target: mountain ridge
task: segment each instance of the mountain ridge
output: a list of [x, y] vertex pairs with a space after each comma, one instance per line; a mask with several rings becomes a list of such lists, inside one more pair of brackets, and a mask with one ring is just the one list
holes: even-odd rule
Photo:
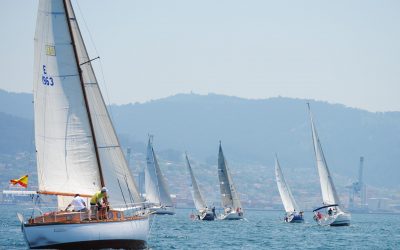
[[[306, 104], [310, 102], [316, 125], [329, 166], [332, 171], [356, 180], [359, 156], [365, 156], [365, 181], [378, 185], [400, 187], [397, 180], [400, 175], [397, 162], [400, 151], [400, 112], [393, 111], [385, 112], [372, 112], [339, 104], [332, 104], [327, 102], [283, 97], [260, 99], [250, 99], [214, 94], [202, 95], [192, 94], [178, 94], [149, 102], [109, 106], [111, 115], [123, 146], [130, 147], [135, 151], [144, 153], [148, 134], [155, 134], [154, 145], [158, 152], [168, 152], [168, 157], [179, 159], [179, 152], [187, 151], [196, 158], [210, 164], [215, 164], [217, 157], [218, 143], [220, 139], [229, 163], [273, 165], [273, 157], [276, 152], [288, 170], [298, 168], [307, 168], [315, 170], [315, 162], [311, 139], [311, 129]], [[6, 98], [14, 103], [13, 107], [1, 106], [0, 111], [29, 119], [33, 115], [29, 113], [32, 96], [28, 94], [12, 94]]]

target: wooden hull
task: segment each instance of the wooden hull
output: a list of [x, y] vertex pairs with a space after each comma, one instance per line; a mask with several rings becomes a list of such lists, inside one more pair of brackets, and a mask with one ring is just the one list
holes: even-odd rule
[[56, 248], [60, 249], [105, 248], [145, 248], [149, 230], [149, 220], [146, 216], [145, 218], [133, 220], [115, 221], [84, 222], [80, 223], [64, 223], [26, 224], [22, 224], [22, 230], [29, 247], [33, 249]]

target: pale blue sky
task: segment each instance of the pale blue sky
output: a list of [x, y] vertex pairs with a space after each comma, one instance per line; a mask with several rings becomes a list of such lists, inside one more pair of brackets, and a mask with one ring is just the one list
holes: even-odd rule
[[[251, 98], [263, 98], [281, 96], [316, 99], [374, 111], [400, 111], [400, 1], [374, 1], [364, 0], [322, 1], [214, 0], [193, 1], [189, 0], [122, 0], [116, 1], [94, 0], [79, 1], [79, 6], [73, 1], [91, 57], [100, 56], [104, 75], [97, 71], [99, 80], [106, 84], [109, 102], [116, 103], [142, 102], [175, 94], [193, 92], [202, 94], [215, 93]], [[2, 39], [0, 49], [0, 88], [16, 92], [30, 92], [32, 88], [33, 62], [33, 37], [35, 28], [37, 0], [0, 0], [0, 31]], [[81, 16], [82, 12], [97, 51], [95, 50]], [[95, 61], [98, 70], [100, 63]]]

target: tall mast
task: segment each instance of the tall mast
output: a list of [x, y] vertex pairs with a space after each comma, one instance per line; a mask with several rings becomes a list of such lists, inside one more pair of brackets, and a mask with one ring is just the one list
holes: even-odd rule
[[[70, 16], [68, 12], [67, 3], [68, 0], [64, 0], [63, 2], [67, 20], [67, 22], [71, 38], [71, 40], [74, 52], [74, 55], [78, 69], [81, 86], [84, 98], [85, 106], [87, 111], [90, 127], [92, 134], [93, 141], [95, 149], [95, 153], [98, 166], [99, 170], [101, 186], [103, 187], [105, 186], [100, 159], [99, 156], [98, 148], [94, 130], [94, 128], [88, 102], [82, 74], [82, 70], [81, 70], [79, 61], [77, 55], [77, 50], [73, 34], [72, 29], [70, 22]], [[70, 4], [71, 5], [71, 9], [72, 9], [72, 5]]]

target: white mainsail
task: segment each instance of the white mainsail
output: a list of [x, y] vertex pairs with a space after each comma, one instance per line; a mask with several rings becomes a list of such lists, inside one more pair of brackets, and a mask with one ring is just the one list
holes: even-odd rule
[[340, 202], [329, 170], [325, 159], [320, 141], [316, 130], [311, 112], [309, 105], [308, 106], [311, 124], [313, 143], [314, 149], [320, 181], [322, 196], [323, 200], [323, 204], [326, 205], [340, 204]]
[[152, 143], [152, 138], [150, 135], [147, 150], [147, 166], [145, 170], [145, 184], [146, 200], [152, 203], [160, 204], [166, 206], [172, 207], [173, 205], [165, 178], [162, 173], [158, 163], [156, 155], [155, 155]]
[[241, 203], [239, 199], [238, 194], [235, 187], [227, 165], [227, 163], [223, 153], [221, 144], [221, 142], [219, 146], [218, 165], [218, 173], [220, 185], [220, 189], [222, 202], [222, 206], [225, 208], [229, 207], [235, 210], [238, 208], [242, 209], [241, 208]]
[[35, 118], [35, 138], [37, 154], [37, 162], [39, 186], [39, 192], [59, 194], [62, 201], [62, 194], [80, 193], [90, 195], [97, 191], [104, 185], [109, 189], [109, 202], [115, 207], [124, 207], [126, 202], [140, 202], [140, 198], [117, 138], [103, 99], [72, 8], [70, 1], [46, 1], [40, 0], [35, 39], [34, 88]]
[[276, 180], [281, 199], [284, 206], [286, 213], [290, 213], [295, 211], [300, 212], [300, 210], [296, 202], [288, 185], [287, 184], [282, 172], [277, 156], [276, 155], [275, 162], [275, 172]]
[[205, 210], [207, 207], [207, 205], [202, 196], [198, 185], [192, 169], [188, 158], [187, 153], [185, 156], [186, 160], [186, 164], [190, 175], [190, 183], [191, 191], [195, 206], [197, 210]]

